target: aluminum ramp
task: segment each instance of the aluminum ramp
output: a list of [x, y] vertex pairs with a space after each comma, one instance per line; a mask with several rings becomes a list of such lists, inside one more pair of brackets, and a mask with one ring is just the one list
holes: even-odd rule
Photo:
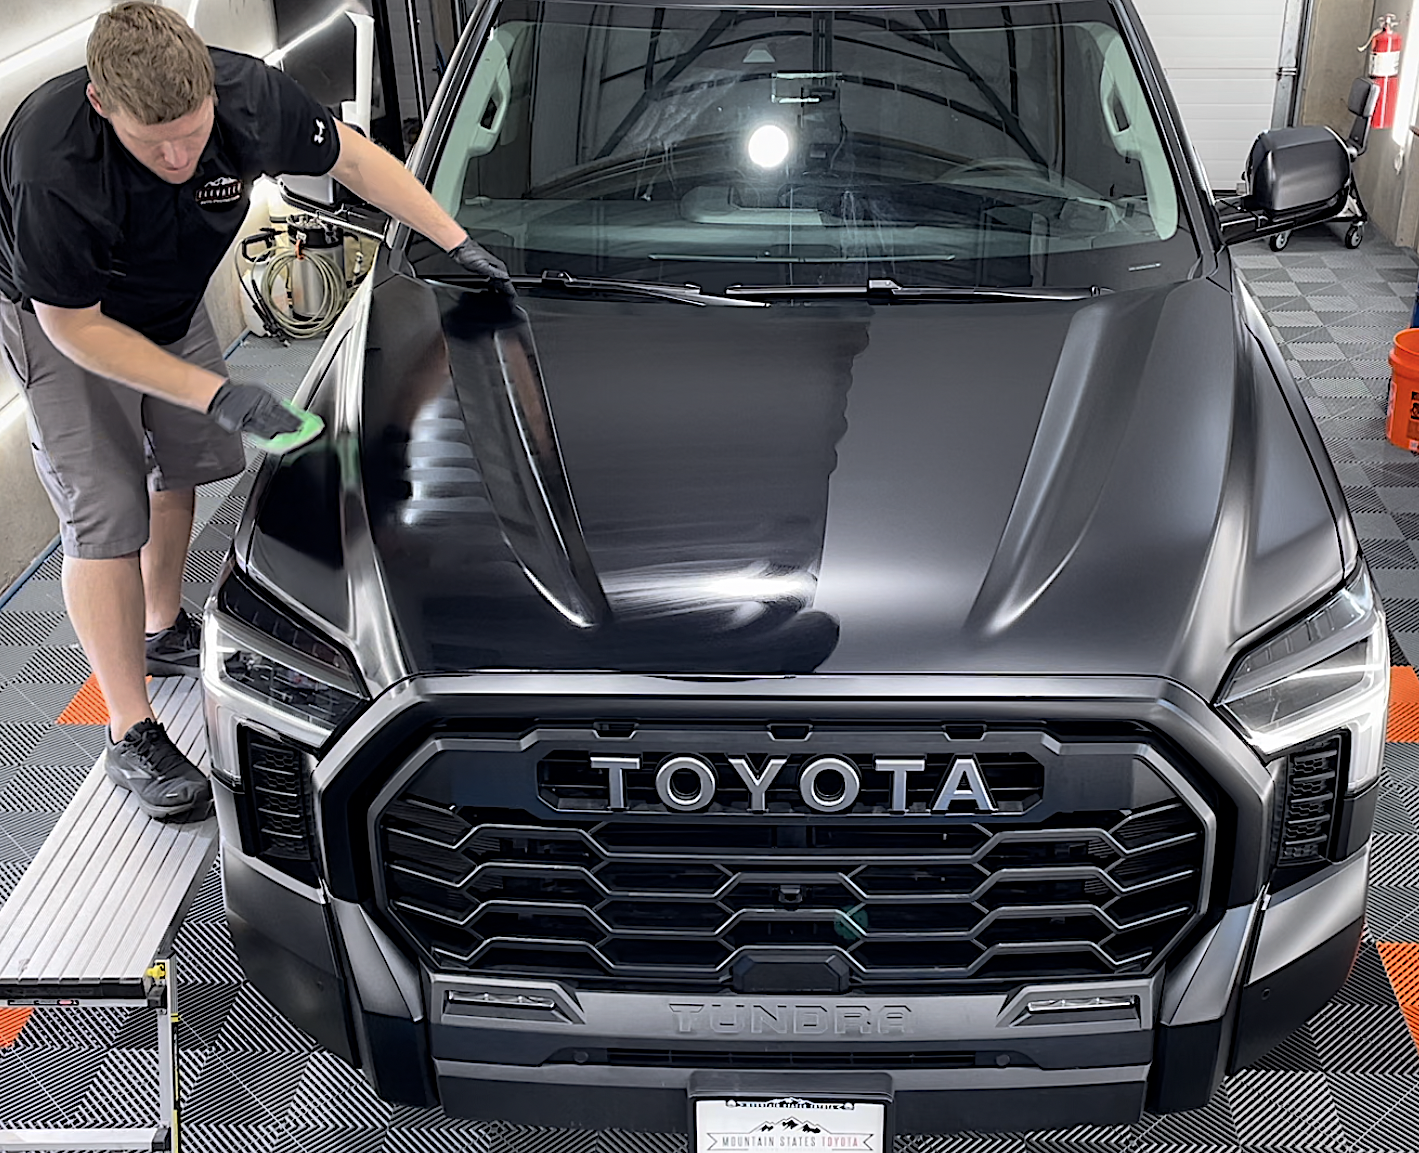
[[[0, 912], [0, 1006], [44, 1006], [149, 1005], [157, 1013], [160, 1053], [159, 1122], [147, 1129], [7, 1129], [0, 1122], [0, 1150], [85, 1149], [144, 1150], [178, 1148], [175, 1023], [177, 1019], [175, 977], [167, 953], [184, 914], [214, 859], [219, 839], [215, 816], [186, 824], [157, 822], [144, 815], [133, 796], [108, 780], [100, 760], [93, 767]], [[154, 711], [180, 750], [209, 773], [201, 689], [196, 679], [168, 678], [155, 682]]]

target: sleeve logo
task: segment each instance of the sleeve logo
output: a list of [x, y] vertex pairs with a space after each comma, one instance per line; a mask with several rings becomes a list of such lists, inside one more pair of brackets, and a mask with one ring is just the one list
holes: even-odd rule
[[317, 145], [323, 144], [326, 129], [324, 121], [318, 118], [314, 120], [315, 126], [315, 132], [313, 138], [313, 142]]

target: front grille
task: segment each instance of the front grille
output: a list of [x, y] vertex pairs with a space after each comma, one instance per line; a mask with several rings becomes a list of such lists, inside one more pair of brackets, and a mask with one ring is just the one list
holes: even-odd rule
[[244, 778], [249, 786], [247, 794], [247, 823], [253, 844], [248, 847], [252, 852], [298, 880], [314, 881], [312, 849], [313, 814], [308, 781], [308, 754], [300, 747], [280, 738], [239, 725], [239, 746]]
[[[413, 779], [379, 816], [377, 855], [383, 905], [434, 968], [444, 971], [572, 981], [581, 987], [669, 991], [741, 991], [777, 987], [816, 991], [942, 991], [942, 986], [1142, 975], [1152, 970], [1202, 912], [1208, 880], [1208, 833], [1202, 819], [1163, 778], [1126, 752], [1108, 763], [1120, 780], [1057, 786], [1061, 797], [1137, 797], [1135, 807], [1059, 809], [1038, 768], [1016, 757], [981, 766], [1002, 800], [998, 812], [972, 819], [914, 808], [894, 815], [870, 806], [843, 813], [791, 812], [768, 796], [768, 812], [748, 813], [730, 788], [704, 813], [678, 814], [628, 789], [625, 811], [576, 812], [597, 792], [576, 756], [543, 753], [526, 766], [529, 788], [487, 769], [463, 776], [447, 767]], [[502, 804], [476, 801], [478, 787], [500, 795]], [[811, 983], [837, 974], [836, 989]]]
[[1277, 863], [1279, 867], [1304, 866], [1324, 862], [1330, 855], [1339, 791], [1344, 779], [1344, 738], [1336, 734], [1311, 743], [1293, 752], [1285, 760], [1285, 803], [1281, 811]]

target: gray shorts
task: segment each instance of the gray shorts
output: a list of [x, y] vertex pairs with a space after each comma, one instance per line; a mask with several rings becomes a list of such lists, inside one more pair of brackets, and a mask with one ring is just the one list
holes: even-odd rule
[[[125, 556], [139, 551], [149, 536], [148, 490], [185, 489], [241, 473], [245, 463], [240, 434], [226, 432], [204, 414], [143, 393], [81, 369], [54, 347], [33, 314], [0, 297], [0, 343], [18, 378], [28, 404], [30, 432], [36, 469], [59, 518], [63, 553], [82, 559], [103, 559]], [[226, 376], [225, 364], [206, 310], [200, 306], [184, 338], [164, 348], [186, 361]]]

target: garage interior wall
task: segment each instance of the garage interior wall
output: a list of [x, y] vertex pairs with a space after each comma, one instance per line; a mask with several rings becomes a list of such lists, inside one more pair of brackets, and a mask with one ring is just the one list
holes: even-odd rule
[[[0, 0], [0, 126], [8, 122], [18, 104], [43, 81], [83, 64], [86, 38], [96, 15], [110, 6], [110, 0]], [[0, 591], [7, 587], [55, 537], [58, 528], [49, 504], [33, 472], [23, 399], [8, 365], [0, 355], [0, 491], [6, 495], [0, 543]], [[186, 17], [208, 43], [263, 56], [276, 47], [271, 0], [163, 0]], [[238, 337], [243, 329], [239, 290], [228, 260], [210, 287], [206, 300], [223, 347]]]
[[1352, 80], [1363, 74], [1366, 55], [1355, 50], [1367, 41], [1383, 14], [1392, 13], [1398, 17], [1396, 28], [1406, 43], [1402, 54], [1398, 105], [1393, 129], [1372, 131], [1368, 153], [1356, 165], [1357, 182], [1376, 229], [1395, 243], [1407, 247], [1419, 246], [1419, 141], [1409, 129], [1419, 118], [1419, 47], [1414, 40], [1419, 4], [1416, 0], [1311, 0], [1313, 13], [1301, 105], [1304, 124], [1326, 124], [1344, 135], [1353, 120], [1343, 106]]
[[[1348, 133], [1354, 118], [1344, 107], [1352, 81], [1364, 74], [1368, 54], [1357, 49], [1367, 43], [1378, 17], [1391, 12], [1399, 17], [1397, 28], [1408, 41], [1414, 6], [1411, 0], [1311, 0], [1311, 14], [1298, 123], [1329, 126], [1343, 136]], [[1372, 220], [1371, 227], [1399, 245], [1414, 245], [1415, 222], [1419, 217], [1419, 199], [1407, 189], [1410, 112], [1414, 90], [1413, 66], [1419, 59], [1413, 51], [1405, 49], [1401, 69], [1410, 74], [1401, 87], [1401, 105], [1394, 121], [1401, 132], [1372, 131], [1368, 152], [1356, 164], [1356, 180]]]
[[1290, 108], [1277, 109], [1278, 69], [1285, 60], [1293, 59], [1296, 39], [1303, 20], [1304, 0], [1249, 0], [1241, 5], [1232, 0], [1134, 0], [1172, 91], [1187, 132], [1213, 189], [1234, 190], [1255, 135], [1286, 121]]

